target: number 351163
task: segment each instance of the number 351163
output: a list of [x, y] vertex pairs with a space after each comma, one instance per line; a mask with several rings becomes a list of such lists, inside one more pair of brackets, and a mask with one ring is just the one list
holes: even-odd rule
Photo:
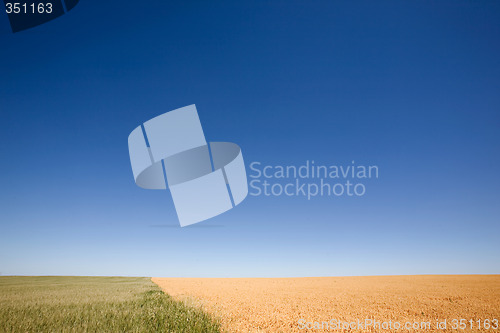
[[39, 3], [37, 4], [33, 3], [29, 4], [25, 3], [6, 3], [6, 13], [9, 14], [51, 14], [53, 10], [52, 3]]

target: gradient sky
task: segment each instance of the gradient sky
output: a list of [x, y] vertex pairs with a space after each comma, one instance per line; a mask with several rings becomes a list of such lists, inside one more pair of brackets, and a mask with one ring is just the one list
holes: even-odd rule
[[[2, 126], [0, 133], [0, 273], [6, 275], [110, 275], [221, 277], [500, 273], [500, 1], [258, 1], [244, 4], [238, 1], [151, 2], [82, 0], [71, 12], [51, 22], [17, 34], [0, 34], [0, 107]], [[367, 182], [367, 193], [362, 197], [321, 197], [309, 201], [301, 197], [249, 197], [235, 209], [192, 227], [180, 228], [169, 191], [140, 190], [134, 183], [128, 155], [127, 136], [136, 126], [162, 113], [195, 103], [208, 141], [231, 141], [241, 146], [247, 168], [252, 161], [275, 165], [301, 164], [308, 160], [327, 165], [378, 164], [381, 177]]]

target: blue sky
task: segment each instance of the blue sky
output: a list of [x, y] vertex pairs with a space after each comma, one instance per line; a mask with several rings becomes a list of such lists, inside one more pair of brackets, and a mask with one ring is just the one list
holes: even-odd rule
[[[496, 1], [260, 1], [254, 3], [193, 1], [181, 4], [83, 0], [71, 12], [51, 22], [17, 34], [0, 34], [0, 112], [3, 126], [0, 135], [0, 273], [25, 275], [110, 275], [218, 277], [500, 273], [500, 192], [500, 3]], [[240, 144], [247, 167], [254, 161], [272, 165], [302, 164], [307, 160], [329, 165], [365, 164], [379, 166], [379, 179], [367, 181], [367, 193], [361, 197], [319, 197], [309, 201], [299, 197], [248, 197], [238, 208], [192, 227], [180, 228], [169, 192], [141, 190], [134, 183], [128, 155], [127, 136], [136, 126], [162, 113], [195, 103], [208, 141], [231, 141]]]

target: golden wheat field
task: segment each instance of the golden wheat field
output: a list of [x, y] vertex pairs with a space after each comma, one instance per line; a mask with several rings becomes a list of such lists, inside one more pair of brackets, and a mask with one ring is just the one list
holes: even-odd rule
[[307, 278], [152, 278], [153, 282], [157, 283], [164, 291], [177, 299], [200, 305], [207, 311], [221, 319], [225, 331], [232, 332], [392, 332], [500, 332], [500, 324], [495, 320], [500, 320], [500, 275], [424, 275], [418, 276], [327, 277]]

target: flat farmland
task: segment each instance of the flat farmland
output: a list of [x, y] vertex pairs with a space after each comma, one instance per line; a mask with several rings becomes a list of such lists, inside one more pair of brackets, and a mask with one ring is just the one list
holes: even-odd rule
[[126, 332], [143, 333], [156, 332], [197, 333], [220, 332], [219, 324], [201, 310], [187, 306], [182, 302], [176, 301], [164, 293], [147, 277], [75, 277], [47, 276], [41, 277], [12, 276], [8, 277], [0, 277], [0, 332], [100, 332], [119, 333]]
[[[496, 325], [494, 319], [500, 320], [500, 275], [424, 275], [418, 276], [329, 277], [305, 278], [152, 278], [153, 282], [157, 283], [164, 291], [176, 299], [185, 301], [191, 304], [200, 305], [207, 311], [220, 319], [224, 330], [230, 332], [302, 332], [307, 331], [326, 332], [330, 331], [361, 332], [392, 332], [396, 331], [413, 332], [500, 332], [500, 327], [493, 329]], [[343, 329], [337, 329], [354, 321], [357, 326]], [[365, 325], [360, 328], [358, 320]]]

